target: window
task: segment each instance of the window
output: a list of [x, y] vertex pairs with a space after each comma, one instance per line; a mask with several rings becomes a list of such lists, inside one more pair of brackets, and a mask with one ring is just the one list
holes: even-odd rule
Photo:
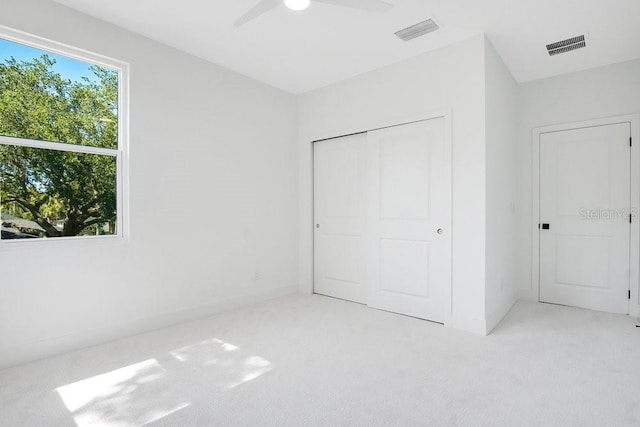
[[0, 29], [0, 216], [2, 228], [1, 240], [59, 238], [123, 235], [124, 214], [123, 203], [126, 130], [125, 92], [126, 64], [9, 30]]

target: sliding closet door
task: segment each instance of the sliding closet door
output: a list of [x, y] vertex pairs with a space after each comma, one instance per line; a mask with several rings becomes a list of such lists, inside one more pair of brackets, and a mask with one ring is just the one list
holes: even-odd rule
[[449, 310], [451, 271], [451, 178], [450, 151], [445, 143], [443, 119], [434, 119], [369, 132], [367, 145], [368, 223], [367, 231], [368, 241], [367, 260], [368, 304], [372, 307], [443, 323]]
[[367, 295], [365, 267], [366, 247], [365, 237], [366, 193], [366, 133], [314, 143], [314, 292], [321, 294], [366, 304]]

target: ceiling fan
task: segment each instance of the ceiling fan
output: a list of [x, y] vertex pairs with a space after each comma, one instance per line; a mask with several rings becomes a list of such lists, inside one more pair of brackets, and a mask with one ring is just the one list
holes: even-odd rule
[[311, 1], [321, 3], [373, 12], [383, 13], [393, 8], [393, 5], [382, 0], [260, 0], [259, 3], [238, 19], [233, 23], [236, 28], [243, 25], [283, 3], [291, 10], [304, 10], [309, 6]]

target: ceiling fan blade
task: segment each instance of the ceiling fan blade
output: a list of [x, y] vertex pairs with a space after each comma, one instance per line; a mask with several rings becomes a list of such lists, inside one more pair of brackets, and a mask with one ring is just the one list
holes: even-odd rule
[[317, 2], [322, 3], [339, 6], [380, 13], [386, 12], [393, 8], [394, 5], [382, 0], [312, 0]]
[[281, 0], [262, 0], [246, 13], [236, 20], [233, 24], [236, 28], [256, 18], [272, 9], [281, 4]]

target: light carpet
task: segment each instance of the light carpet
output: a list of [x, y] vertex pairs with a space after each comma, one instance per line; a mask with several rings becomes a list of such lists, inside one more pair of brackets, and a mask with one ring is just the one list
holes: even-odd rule
[[536, 303], [519, 302], [490, 336], [481, 337], [449, 329], [443, 326], [325, 297], [296, 295], [17, 367], [0, 372], [0, 425], [8, 426], [400, 426], [639, 426], [640, 422], [640, 331], [631, 317]]

